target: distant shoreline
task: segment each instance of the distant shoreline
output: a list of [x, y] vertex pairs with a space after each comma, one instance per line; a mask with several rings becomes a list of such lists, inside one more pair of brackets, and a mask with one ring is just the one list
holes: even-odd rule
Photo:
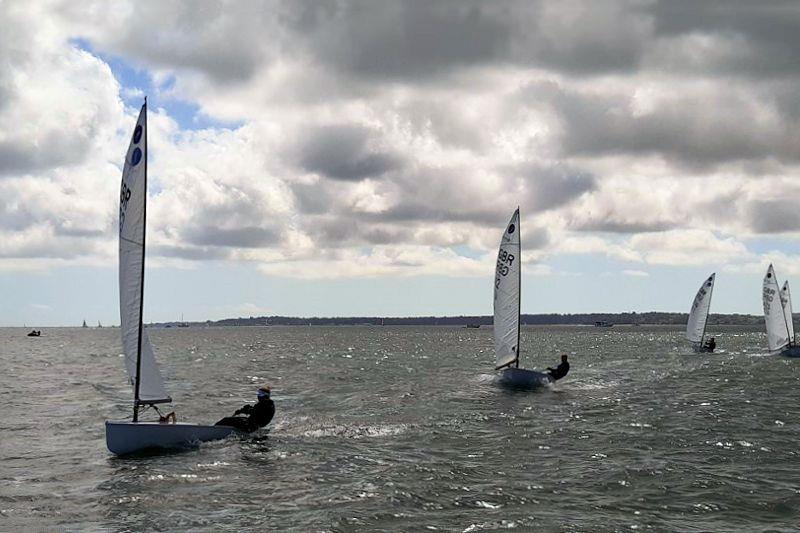
[[[266, 326], [396, 326], [460, 326], [483, 327], [492, 325], [493, 317], [486, 315], [465, 315], [461, 316], [386, 317], [365, 316], [361, 317], [303, 317], [271, 316], [230, 318], [214, 321], [182, 323], [191, 327], [208, 326], [231, 327]], [[648, 312], [646, 313], [596, 313], [574, 314], [521, 314], [521, 324], [526, 325], [575, 325], [594, 326], [598, 323], [633, 326], [646, 325], [686, 325], [688, 313]], [[764, 326], [764, 318], [760, 315], [732, 314], [710, 314], [708, 326], [721, 325]], [[147, 324], [152, 327], [179, 327], [180, 322], [163, 322]]]

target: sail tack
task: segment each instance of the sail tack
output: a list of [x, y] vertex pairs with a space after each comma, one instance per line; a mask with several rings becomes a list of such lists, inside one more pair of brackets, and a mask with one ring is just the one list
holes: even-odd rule
[[706, 326], [709, 313], [712, 293], [715, 280], [715, 273], [708, 277], [698, 291], [695, 297], [691, 307], [687, 324], [686, 337], [690, 342], [697, 343], [702, 343], [705, 332]]
[[788, 345], [790, 341], [789, 329], [784, 310], [784, 306], [781, 301], [780, 288], [776, 279], [775, 273], [772, 265], [770, 265], [764, 278], [762, 289], [762, 298], [766, 329], [767, 333], [768, 345], [770, 351], [777, 351]]
[[520, 246], [519, 208], [513, 215], [502, 236], [497, 259], [494, 283], [494, 335], [496, 359], [496, 369], [508, 365], [518, 360], [518, 351], [520, 318], [521, 244]]
[[132, 386], [136, 387], [137, 367], [139, 376], [139, 400], [143, 403], [154, 403], [171, 401], [159, 372], [147, 334], [142, 328], [142, 294], [144, 278], [144, 252], [146, 185], [146, 103], [141, 109], [126, 156], [120, 190], [119, 217], [119, 277], [121, 332], [126, 366]]

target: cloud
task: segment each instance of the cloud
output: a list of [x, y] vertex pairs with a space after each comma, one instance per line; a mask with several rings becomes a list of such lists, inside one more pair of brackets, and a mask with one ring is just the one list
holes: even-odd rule
[[[661, 2], [476, 2], [274, 2], [240, 4], [55, 2], [51, 5], [0, 4], [0, 62], [0, 119], [5, 125], [0, 142], [0, 267], [67, 262], [113, 263], [116, 252], [115, 222], [121, 160], [137, 110], [124, 105], [145, 89], [150, 94], [148, 239], [150, 259], [172, 265], [207, 260], [256, 263], [272, 275], [332, 277], [395, 275], [478, 275], [491, 267], [499, 233], [516, 205], [521, 206], [527, 259], [540, 262], [561, 255], [602, 255], [636, 266], [758, 262], [756, 236], [800, 232], [800, 220], [791, 209], [800, 157], [800, 113], [797, 105], [796, 10], [779, 3], [756, 9], [746, 4], [708, 2], [698, 6]], [[227, 127], [198, 128], [185, 108]], [[462, 257], [464, 246], [482, 259]]]
[[797, 201], [789, 198], [772, 200], [754, 200], [749, 205], [749, 219], [750, 225], [755, 232], [769, 234], [800, 231], [800, 213], [798, 209]]
[[633, 277], [649, 277], [650, 275], [649, 273], [641, 270], [635, 270], [625, 269], [627, 270], [622, 270], [622, 274], [626, 276]]
[[350, 181], [359, 180], [369, 177], [378, 177], [401, 166], [400, 160], [395, 156], [387, 152], [374, 149], [370, 145], [370, 139], [377, 133], [366, 128], [354, 125], [335, 125], [320, 127], [310, 132], [306, 132], [307, 137], [300, 149], [300, 165], [307, 171], [321, 174], [333, 179]]

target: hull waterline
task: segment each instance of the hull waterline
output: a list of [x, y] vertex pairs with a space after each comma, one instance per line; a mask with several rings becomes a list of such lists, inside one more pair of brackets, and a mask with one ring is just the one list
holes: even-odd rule
[[179, 449], [196, 447], [199, 443], [223, 439], [237, 432], [235, 428], [227, 426], [213, 426], [186, 424], [164, 424], [152, 422], [120, 422], [106, 421], [106, 443], [109, 450], [116, 455], [124, 455], [152, 449]]
[[535, 371], [517, 368], [506, 368], [501, 373], [498, 381], [501, 385], [514, 388], [527, 389], [533, 389], [548, 386], [552, 381], [548, 374]]

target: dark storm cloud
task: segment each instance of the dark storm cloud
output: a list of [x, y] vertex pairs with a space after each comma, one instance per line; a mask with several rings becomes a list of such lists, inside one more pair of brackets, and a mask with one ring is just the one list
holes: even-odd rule
[[587, 220], [575, 221], [571, 221], [569, 224], [570, 229], [581, 231], [629, 234], [666, 231], [678, 227], [677, 222], [661, 220], [643, 221], [630, 221], [620, 220], [609, 212], [608, 216], [591, 217]]
[[774, 103], [767, 96], [762, 100], [757, 95], [735, 90], [717, 93], [677, 94], [661, 101], [652, 109], [642, 112], [635, 109], [633, 97], [625, 94], [609, 95], [588, 94], [565, 90], [553, 96], [551, 102], [562, 122], [563, 130], [561, 149], [567, 156], [644, 155], [661, 155], [673, 162], [700, 167], [730, 162], [774, 158], [785, 161], [800, 161], [800, 137], [791, 131], [792, 125], [765, 115], [764, 110], [769, 110]]
[[270, 246], [278, 243], [280, 239], [280, 233], [274, 229], [268, 228], [248, 226], [242, 226], [231, 228], [225, 228], [214, 226], [193, 226], [182, 234], [188, 243], [203, 246], [213, 246], [247, 248], [256, 248]]
[[739, 75], [748, 75], [756, 77], [773, 76], [777, 77], [794, 76], [800, 73], [800, 63], [797, 59], [800, 46], [800, 4], [794, 1], [775, 1], [723, 0], [712, 2], [699, 2], [691, 0], [661, 0], [648, 9], [653, 18], [656, 37], [670, 37], [693, 34], [721, 37], [739, 45], [735, 53], [726, 54], [721, 62], [713, 65], [715, 71]]
[[335, 247], [355, 245], [373, 245], [396, 244], [408, 242], [411, 238], [413, 233], [410, 228], [393, 226], [384, 223], [372, 215], [354, 215], [343, 214], [336, 216], [309, 217], [304, 224], [304, 228], [314, 241], [324, 247]]
[[316, 8], [305, 6], [298, 20], [297, 35], [306, 38], [308, 49], [322, 61], [363, 76], [379, 78], [401, 78], [433, 75], [455, 66], [467, 66], [493, 61], [507, 53], [509, 41], [509, 17], [488, 3], [455, 1], [445, 2], [392, 2], [354, 1], [335, 4], [335, 9], [328, 4]]
[[790, 199], [783, 200], [755, 201], [748, 206], [750, 227], [757, 233], [776, 233], [791, 232], [800, 230], [800, 212], [797, 207], [797, 202]]
[[300, 149], [299, 163], [305, 170], [323, 175], [336, 180], [355, 181], [370, 177], [377, 177], [400, 167], [402, 163], [399, 157], [384, 151], [374, 149], [369, 143], [378, 133], [364, 127], [352, 125], [334, 125], [320, 127], [310, 133]]
[[523, 177], [527, 191], [527, 207], [536, 211], [544, 211], [557, 208], [567, 204], [587, 192], [595, 190], [597, 186], [595, 178], [586, 172], [564, 166], [546, 167], [539, 165], [529, 165], [517, 170], [518, 175]]
[[230, 258], [231, 254], [231, 250], [227, 248], [213, 247], [204, 247], [161, 245], [155, 244], [148, 246], [148, 254], [159, 257], [173, 258], [189, 260], [222, 260]]
[[91, 138], [95, 133], [91, 127], [87, 127], [87, 131], [69, 131], [53, 130], [42, 133], [35, 145], [27, 140], [16, 140], [12, 138], [8, 140], [0, 140], [0, 179], [4, 176], [25, 174], [60, 166], [81, 163], [88, 154], [91, 144]]

